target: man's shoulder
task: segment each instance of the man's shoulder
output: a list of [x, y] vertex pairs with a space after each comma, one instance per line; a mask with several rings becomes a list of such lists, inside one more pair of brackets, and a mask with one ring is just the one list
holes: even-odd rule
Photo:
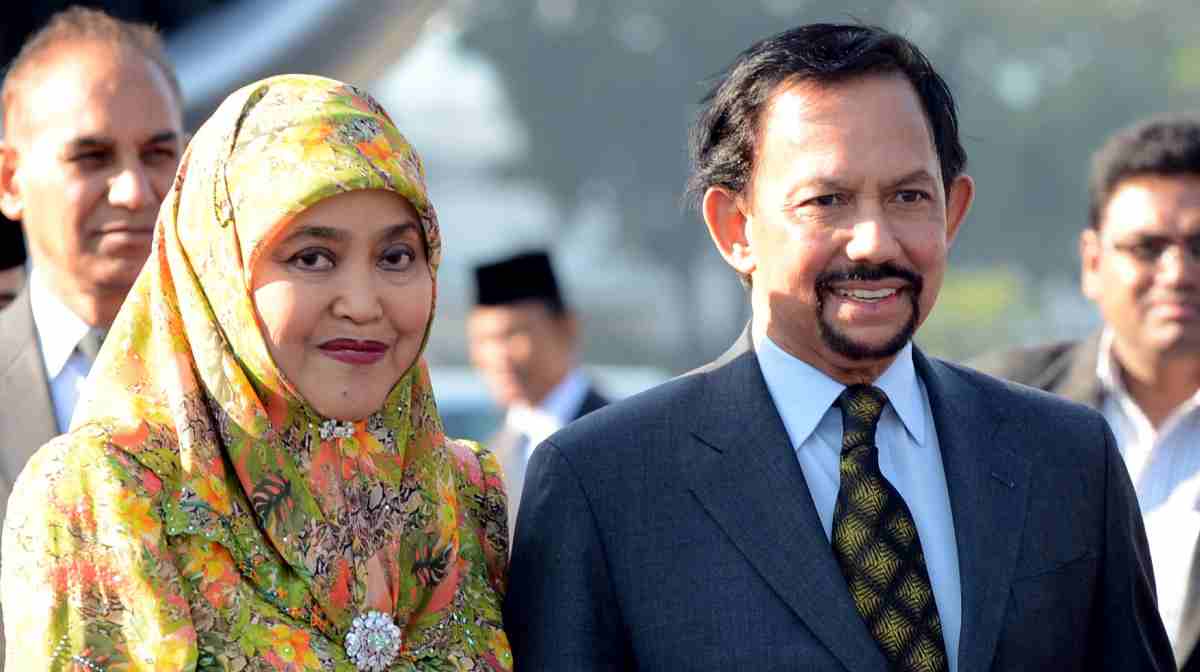
[[590, 456], [603, 455], [618, 459], [624, 454], [647, 444], [657, 444], [665, 442], [682, 431], [686, 433], [688, 421], [696, 417], [702, 391], [709, 382], [712, 371], [696, 370], [682, 375], [634, 395], [608, 404], [589, 413], [569, 424], [551, 437], [549, 442], [567, 455], [583, 450]]
[[1077, 339], [987, 352], [966, 362], [967, 366], [990, 375], [1026, 384], [1046, 376], [1047, 370], [1068, 364], [1083, 343]]
[[[0, 376], [16, 374], [11, 369], [19, 359], [32, 353], [40, 356], [37, 346], [37, 335], [30, 302], [28, 283], [11, 303], [0, 311]], [[38, 367], [25, 367], [34, 372], [41, 371], [44, 380], [44, 371], [39, 360]], [[27, 374], [21, 373], [21, 377], [28, 377]]]
[[[1057, 394], [982, 372], [972, 367], [930, 358], [928, 362], [929, 372], [938, 379], [939, 394], [954, 397], [952, 404], [969, 403], [973, 406], [960, 414], [977, 417], [991, 416], [1031, 439], [1009, 448], [1021, 452], [1031, 451], [1053, 459], [1071, 454], [1068, 446], [1077, 444], [1086, 449], [1103, 448], [1103, 441], [1095, 441], [1103, 432], [1106, 424], [1099, 412], [1085, 404]], [[948, 401], [944, 398], [941, 405], [946, 406]]]
[[1085, 403], [1095, 404], [1099, 385], [1095, 372], [1096, 363], [1100, 349], [1100, 334], [1096, 333], [1086, 339], [1062, 341], [1042, 345], [990, 352], [968, 361], [967, 366], [987, 374], [1040, 389], [1057, 393]]
[[[974, 387], [981, 396], [994, 401], [998, 408], [1008, 408], [1015, 403], [1020, 408], [1044, 408], [1047, 404], [1051, 407], [1089, 413], [1095, 413], [1087, 406], [1028, 384], [1013, 376], [1003, 375], [990, 369], [976, 366], [974, 360], [963, 364], [929, 357], [931, 370], [939, 371], [939, 375], [944, 379], [949, 375], [953, 379]], [[1044, 364], [1071, 358], [1075, 343], [1064, 342], [1057, 344], [1011, 351], [1014, 357], [1020, 357], [1019, 353], [1025, 350], [1031, 351], [1030, 359], [1039, 361]]]

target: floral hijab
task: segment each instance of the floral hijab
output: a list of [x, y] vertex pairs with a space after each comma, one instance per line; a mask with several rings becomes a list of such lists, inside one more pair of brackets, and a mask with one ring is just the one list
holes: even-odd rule
[[[21, 478], [58, 484], [75, 471], [94, 473], [104, 496], [79, 486], [51, 488], [51, 500], [10, 511], [4, 539], [4, 590], [11, 658], [13, 637], [40, 630], [48, 636], [37, 647], [61, 642], [91, 661], [135, 662], [148, 646], [160, 669], [187, 669], [188, 659], [223, 670], [266, 660], [272, 669], [444, 669], [504, 670], [512, 666], [498, 612], [506, 559], [505, 505], [496, 459], [472, 444], [445, 438], [423, 360], [419, 357], [393, 388], [382, 409], [358, 423], [322, 419], [288, 382], [268, 354], [249, 288], [255, 262], [296, 213], [329, 196], [356, 189], [386, 189], [406, 198], [420, 216], [431, 274], [436, 278], [441, 243], [436, 214], [426, 194], [420, 160], [380, 106], [363, 91], [320, 77], [288, 75], [261, 80], [232, 94], [194, 136], [159, 215], [152, 254], [111, 331], [89, 379], [91, 389], [76, 414], [72, 433], [40, 451]], [[355, 657], [361, 618], [370, 612], [400, 628], [399, 656]], [[10, 594], [19, 581], [62, 577], [53, 610], [13, 610]], [[100, 551], [93, 568], [80, 569], [84, 555], [115, 547], [135, 556], [131, 570], [120, 557]], [[83, 499], [93, 512], [77, 519]]]

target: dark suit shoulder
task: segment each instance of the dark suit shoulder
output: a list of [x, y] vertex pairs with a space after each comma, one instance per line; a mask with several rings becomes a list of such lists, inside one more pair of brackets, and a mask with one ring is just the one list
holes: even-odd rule
[[12, 303], [0, 310], [0, 374], [7, 372], [30, 348], [37, 352], [36, 336], [28, 287], [27, 285]]
[[[629, 451], [638, 449], [635, 444], [643, 444], [673, 429], [689, 415], [685, 412], [705, 381], [705, 373], [689, 373], [634, 395], [608, 404], [585, 415], [551, 436], [548, 442], [558, 447], [570, 461], [573, 454], [579, 451], [586, 451], [591, 459], [618, 460]], [[595, 446], [603, 446], [605, 450], [596, 450]]]
[[1102, 462], [1106, 459], [1104, 434], [1107, 430], [1106, 422], [1100, 413], [1087, 405], [1041, 389], [986, 374], [967, 366], [938, 360], [930, 360], [930, 368], [940, 376], [953, 378], [972, 387], [976, 391], [972, 396], [981, 407], [975, 411], [999, 417], [1010, 427], [1018, 428], [1025, 439], [1007, 448], [1034, 460], [1035, 465], [1044, 459], [1054, 462], [1065, 460], [1067, 464], [1094, 469], [1095, 462], [1080, 459], [1079, 449]]
[[990, 375], [1043, 389], [1047, 387], [1046, 381], [1054, 379], [1064, 374], [1071, 363], [1075, 352], [1080, 345], [1080, 341], [1063, 341], [1049, 344], [989, 352], [968, 361], [967, 366]]

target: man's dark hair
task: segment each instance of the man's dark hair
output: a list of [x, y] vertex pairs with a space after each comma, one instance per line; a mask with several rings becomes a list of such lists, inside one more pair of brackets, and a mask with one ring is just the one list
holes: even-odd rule
[[1156, 117], [1140, 121], [1116, 133], [1093, 155], [1089, 189], [1089, 227], [1099, 230], [1105, 207], [1123, 180], [1141, 176], [1200, 176], [1200, 117], [1194, 115]]
[[743, 193], [752, 175], [762, 114], [780, 84], [806, 82], [831, 85], [866, 75], [895, 73], [903, 75], [915, 88], [928, 121], [939, 161], [945, 190], [963, 171], [967, 157], [959, 139], [956, 107], [949, 87], [918, 48], [903, 37], [877, 27], [859, 25], [813, 24], [798, 27], [761, 41], [742, 52], [718, 80], [716, 86], [702, 99], [702, 108], [692, 128], [690, 138], [691, 175], [687, 187], [688, 200], [698, 208], [708, 187], [722, 186], [735, 193]]

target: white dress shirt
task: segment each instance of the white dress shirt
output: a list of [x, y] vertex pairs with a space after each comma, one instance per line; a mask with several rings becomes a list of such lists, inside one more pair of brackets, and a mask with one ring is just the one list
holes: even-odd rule
[[581, 368], [575, 366], [550, 392], [537, 408], [521, 404], [515, 404], [509, 408], [506, 414], [505, 425], [528, 438], [522, 463], [527, 463], [529, 454], [535, 447], [552, 434], [573, 420], [580, 410], [588, 390], [588, 380]]
[[69, 427], [72, 414], [82, 391], [91, 366], [91, 361], [75, 349], [78, 344], [89, 331], [89, 325], [74, 313], [53, 292], [43, 276], [35, 266], [29, 277], [30, 298], [34, 324], [50, 388], [57, 426], [60, 432], [66, 432]]
[[[943, 629], [950, 672], [957, 672], [961, 619], [961, 584], [953, 520], [940, 449], [927, 394], [915, 371], [911, 343], [902, 350], [888, 369], [874, 382], [890, 399], [875, 432], [881, 472], [902, 496], [914, 518]], [[834, 511], [839, 488], [842, 421], [840, 409], [832, 405], [846, 386], [779, 348], [769, 337], [755, 333], [754, 342], [763, 376], [795, 451], [827, 539], [831, 536]]]
[[1097, 375], [1104, 391], [1102, 412], [1113, 431], [1120, 451], [1131, 476], [1143, 515], [1156, 582], [1159, 611], [1173, 645], [1179, 634], [1193, 556], [1200, 533], [1200, 391], [1176, 408], [1156, 430], [1124, 386], [1112, 353], [1112, 333], [1106, 329], [1101, 336], [1100, 353], [1097, 364]]

